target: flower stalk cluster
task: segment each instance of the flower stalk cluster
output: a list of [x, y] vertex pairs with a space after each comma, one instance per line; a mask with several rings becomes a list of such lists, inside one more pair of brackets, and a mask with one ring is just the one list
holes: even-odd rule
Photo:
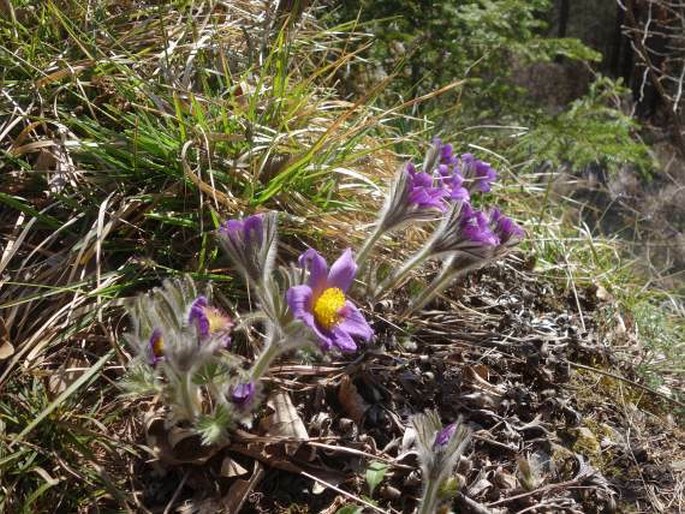
[[150, 378], [152, 389], [160, 389], [172, 408], [172, 421], [195, 421], [201, 413], [201, 386], [194, 379], [202, 370], [218, 362], [220, 354], [229, 350], [231, 345], [231, 337], [234, 321], [228, 314], [210, 304], [208, 293], [199, 295], [193, 280], [187, 279], [165, 282], [163, 287], [154, 290], [148, 294], [139, 296], [129, 308], [133, 322], [133, 330], [127, 337], [132, 346], [137, 350], [142, 365], [149, 367], [150, 374], [145, 375]]
[[[303, 252], [296, 267], [275, 269], [277, 234], [275, 213], [266, 213], [226, 222], [219, 228], [218, 237], [235, 269], [241, 272], [249, 288], [256, 296], [258, 309], [248, 314], [240, 325], [212, 303], [208, 293], [198, 294], [194, 281], [187, 279], [166, 282], [164, 286], [138, 298], [130, 308], [133, 330], [128, 339], [137, 350], [139, 363], [148, 371], [145, 375], [152, 384], [148, 389], [161, 391], [171, 407], [170, 423], [182, 422], [206, 428], [207, 442], [213, 442], [218, 435], [225, 435], [234, 423], [246, 418], [259, 403], [262, 387], [261, 381], [275, 359], [285, 352], [306, 346], [314, 346], [323, 351], [355, 352], [359, 341], [370, 341], [374, 333], [364, 316], [348, 295], [358, 269], [351, 249], [346, 250], [329, 268], [324, 257], [313, 249]], [[248, 331], [252, 324], [263, 336], [252, 361], [232, 352], [231, 342], [234, 329]]]
[[[251, 312], [230, 316], [212, 301], [211, 291], [200, 292], [190, 278], [169, 282], [134, 301], [130, 309], [133, 326], [128, 339], [137, 352], [143, 390], [161, 393], [170, 406], [170, 423], [184, 423], [196, 427], [210, 443], [227, 434], [235, 424], [247, 419], [259, 404], [264, 388], [263, 379], [276, 359], [284, 353], [307, 346], [326, 352], [352, 353], [373, 340], [374, 330], [351, 293], [359, 269], [367, 262], [378, 239], [411, 223], [436, 221], [432, 235], [415, 254], [371, 289], [372, 300], [401, 285], [409, 273], [430, 259], [442, 259], [442, 268], [429, 287], [415, 295], [407, 313], [422, 307], [454, 279], [505, 255], [524, 237], [523, 229], [496, 208], [478, 210], [471, 200], [489, 191], [498, 174], [491, 166], [469, 154], [455, 155], [453, 147], [434, 140], [420, 168], [408, 162], [396, 175], [374, 229], [357, 255], [348, 248], [329, 266], [324, 256], [311, 247], [288, 267], [275, 267], [278, 242], [277, 213], [269, 212], [226, 221], [217, 231], [217, 238], [236, 271], [241, 275], [255, 302]], [[431, 416], [414, 420], [419, 438], [430, 451], [422, 457], [428, 482], [426, 503], [431, 506], [445, 470], [453, 469], [453, 455], [462, 452], [466, 434], [457, 424], [439, 432]], [[239, 353], [232, 343], [238, 332], [246, 334], [250, 349]]]
[[373, 288], [374, 297], [378, 298], [400, 285], [412, 271], [431, 259], [440, 259], [444, 262], [441, 271], [430, 285], [413, 298], [405, 316], [421, 308], [457, 278], [502, 257], [524, 237], [524, 232], [516, 223], [495, 208], [483, 211], [475, 208], [471, 202], [473, 197], [489, 192], [497, 178], [497, 171], [487, 163], [476, 158], [471, 154], [455, 155], [452, 145], [442, 143], [436, 139], [427, 153], [420, 171], [409, 162], [396, 177], [374, 230], [363, 246], [365, 256], [370, 254], [372, 246], [384, 235], [410, 222], [426, 221], [429, 212], [440, 220], [430, 237], [418, 251]]

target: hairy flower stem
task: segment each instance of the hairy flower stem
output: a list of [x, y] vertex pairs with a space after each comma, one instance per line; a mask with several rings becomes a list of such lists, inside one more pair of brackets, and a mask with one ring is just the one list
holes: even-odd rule
[[401, 268], [384, 280], [377, 288], [374, 295], [374, 299], [380, 298], [385, 292], [401, 282], [412, 269], [421, 264], [430, 256], [432, 249], [430, 245], [426, 245], [418, 252], [408, 260], [404, 264]]
[[366, 240], [356, 256], [356, 262], [360, 270], [364, 268], [365, 261], [374, 245], [378, 241], [385, 231], [381, 220], [380, 222], [376, 224], [374, 231]]
[[485, 261], [478, 261], [465, 264], [459, 267], [460, 261], [457, 257], [452, 256], [445, 264], [437, 277], [431, 283], [412, 299], [408, 308], [402, 313], [402, 317], [406, 317], [422, 308], [430, 301], [457, 279], [461, 278], [468, 273], [483, 266]]
[[440, 485], [436, 479], [427, 477], [424, 479], [427, 481], [419, 509], [417, 514], [435, 514], [438, 506], [438, 493]]
[[197, 407], [196, 402], [193, 398], [193, 390], [192, 377], [190, 372], [181, 372], [176, 376], [180, 395], [181, 405], [185, 413], [190, 421], [194, 421], [197, 416]]
[[432, 282], [410, 301], [410, 305], [402, 314], [403, 318], [408, 316], [422, 308], [442, 291], [457, 278], [465, 274], [466, 270], [462, 271], [454, 272], [445, 268]]
[[257, 359], [252, 366], [250, 373], [252, 381], [256, 382], [264, 375], [273, 361], [281, 352], [283, 346], [280, 341], [276, 341], [275, 338], [268, 342]]

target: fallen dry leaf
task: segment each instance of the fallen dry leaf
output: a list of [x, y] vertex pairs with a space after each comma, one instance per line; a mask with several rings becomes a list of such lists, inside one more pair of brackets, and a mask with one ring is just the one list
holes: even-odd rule
[[5, 323], [3, 318], [0, 318], [0, 361], [6, 359], [14, 354], [14, 347], [11, 343], [9, 338], [9, 334]]
[[359, 393], [356, 387], [352, 381], [348, 376], [343, 376], [340, 385], [338, 392], [338, 399], [345, 412], [357, 425], [361, 425], [365, 415], [370, 406]]

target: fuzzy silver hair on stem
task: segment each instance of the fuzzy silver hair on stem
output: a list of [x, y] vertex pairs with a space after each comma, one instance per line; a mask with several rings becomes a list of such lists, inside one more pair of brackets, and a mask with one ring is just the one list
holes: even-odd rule
[[463, 424], [460, 419], [444, 427], [436, 410], [427, 412], [415, 415], [411, 421], [415, 434], [414, 446], [417, 453], [422, 472], [423, 492], [418, 514], [434, 514], [442, 501], [441, 490], [454, 471], [455, 467], [470, 441], [471, 430]]

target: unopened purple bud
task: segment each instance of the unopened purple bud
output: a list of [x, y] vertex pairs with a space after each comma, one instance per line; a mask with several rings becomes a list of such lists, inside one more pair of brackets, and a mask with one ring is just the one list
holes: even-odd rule
[[251, 382], [241, 383], [235, 386], [231, 392], [231, 401], [238, 409], [244, 409], [248, 407], [254, 399], [256, 391], [256, 387], [254, 382], [250, 381]]
[[253, 215], [241, 220], [228, 220], [218, 230], [219, 240], [236, 267], [244, 273], [250, 285], [254, 286], [262, 283], [266, 276], [270, 276], [275, 257], [276, 247], [276, 220], [277, 216], [275, 212]]
[[481, 243], [488, 246], [495, 246], [499, 244], [499, 239], [491, 230], [488, 218], [480, 211], [474, 210], [468, 203], [464, 203], [461, 214], [460, 225], [460, 229], [463, 239], [476, 243]]
[[459, 160], [459, 168], [463, 176], [473, 182], [472, 188], [481, 192], [489, 192], [491, 189], [491, 184], [497, 179], [497, 171], [487, 163], [475, 158], [471, 153], [464, 153]]
[[445, 447], [449, 442], [456, 432], [457, 426], [456, 422], [448, 425], [439, 431], [436, 436], [434, 444], [434, 450], [439, 450]]
[[491, 184], [497, 179], [497, 171], [485, 162], [477, 160], [475, 172], [476, 174], [476, 186], [480, 192], [489, 192], [491, 189]]
[[250, 244], [261, 245], [263, 238], [263, 215], [259, 214], [249, 216], [242, 220], [229, 220], [222, 225], [219, 230], [220, 234], [227, 236], [235, 244], [241, 244], [248, 245]]
[[464, 182], [464, 178], [456, 170], [453, 175], [451, 175], [447, 181], [447, 186], [450, 190], [450, 198], [455, 201], [470, 201], [470, 196], [469, 191], [463, 186]]

